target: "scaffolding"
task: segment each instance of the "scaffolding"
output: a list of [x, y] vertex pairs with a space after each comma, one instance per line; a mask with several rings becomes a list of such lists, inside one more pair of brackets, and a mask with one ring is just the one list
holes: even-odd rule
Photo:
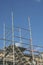
[[[3, 33], [4, 37], [2, 38], [0, 38], [0, 40], [3, 40], [4, 41], [3, 45], [4, 43], [3, 48], [4, 49], [0, 50], [1, 51], [0, 54], [0, 65], [43, 65], [43, 50], [41, 53], [39, 50], [35, 50], [34, 47], [38, 48], [38, 47], [43, 49], [43, 46], [33, 45], [32, 40], [32, 33], [30, 23], [30, 18], [28, 17], [29, 28], [28, 29], [17, 27], [14, 26], [13, 13], [13, 11], [11, 15], [12, 17], [12, 28], [10, 28], [6, 26], [5, 25], [4, 23], [4, 35]], [[6, 31], [7, 31], [7, 32], [6, 33]]]

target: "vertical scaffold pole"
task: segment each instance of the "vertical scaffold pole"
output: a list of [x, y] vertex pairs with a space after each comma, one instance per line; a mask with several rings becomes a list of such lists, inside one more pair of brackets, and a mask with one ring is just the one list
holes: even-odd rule
[[22, 45], [21, 33], [21, 29], [19, 28], [20, 40], [20, 45]]
[[32, 57], [32, 61], [34, 62], [34, 57], [33, 50], [32, 39], [32, 35], [30, 23], [30, 17], [28, 17], [29, 26], [30, 36], [30, 53]]
[[15, 59], [14, 48], [14, 28], [13, 17], [13, 11], [12, 13], [12, 37], [13, 49], [13, 65], [15, 65]]
[[5, 42], [6, 44], [5, 37], [5, 23], [4, 26], [4, 54], [3, 61], [3, 65], [5, 65]]

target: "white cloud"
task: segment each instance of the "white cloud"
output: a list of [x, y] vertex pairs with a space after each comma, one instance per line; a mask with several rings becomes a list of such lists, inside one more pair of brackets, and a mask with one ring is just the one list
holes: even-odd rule
[[41, 0], [40, 0], [36, 0], [34, 1], [41, 2]]
[[22, 47], [22, 44], [20, 43], [16, 43], [14, 44], [18, 47]]
[[39, 2], [42, 0], [37, 0]]

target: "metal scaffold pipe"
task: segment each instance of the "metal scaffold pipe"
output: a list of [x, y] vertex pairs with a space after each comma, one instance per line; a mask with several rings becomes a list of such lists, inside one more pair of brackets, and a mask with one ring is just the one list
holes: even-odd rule
[[20, 44], [22, 42], [21, 37], [21, 29], [19, 27], [20, 37]]
[[[4, 41], [4, 52], [3, 61], [3, 65], [5, 65], [5, 47], [6, 43], [5, 40]], [[5, 39], [5, 23], [4, 25], [4, 39]]]
[[14, 28], [13, 17], [13, 11], [12, 13], [12, 38], [13, 50], [13, 65], [15, 65], [15, 59], [14, 48]]
[[30, 53], [32, 57], [32, 63], [35, 65], [33, 62], [34, 62], [34, 55], [33, 50], [32, 39], [32, 35], [31, 28], [30, 21], [30, 17], [28, 17], [29, 28], [30, 36]]
[[21, 36], [22, 38], [21, 33], [21, 29], [19, 27], [20, 38], [20, 46], [22, 46], [22, 39]]

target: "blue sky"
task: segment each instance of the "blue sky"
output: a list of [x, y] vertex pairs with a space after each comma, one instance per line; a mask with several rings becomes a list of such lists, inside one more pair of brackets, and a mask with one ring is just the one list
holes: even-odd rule
[[[14, 26], [17, 26], [22, 27], [28, 29], [28, 24], [29, 26], [28, 20], [28, 16], [30, 16], [30, 20], [31, 24], [32, 32], [33, 44], [38, 45], [43, 45], [43, 0], [0, 0], [0, 37], [3, 37], [3, 24], [5, 23], [7, 27], [11, 27], [11, 22], [12, 24], [11, 19], [11, 13], [13, 10], [14, 16]], [[1, 41], [1, 43], [2, 43], [2, 42]], [[0, 43], [0, 45], [1, 45], [1, 44]]]

